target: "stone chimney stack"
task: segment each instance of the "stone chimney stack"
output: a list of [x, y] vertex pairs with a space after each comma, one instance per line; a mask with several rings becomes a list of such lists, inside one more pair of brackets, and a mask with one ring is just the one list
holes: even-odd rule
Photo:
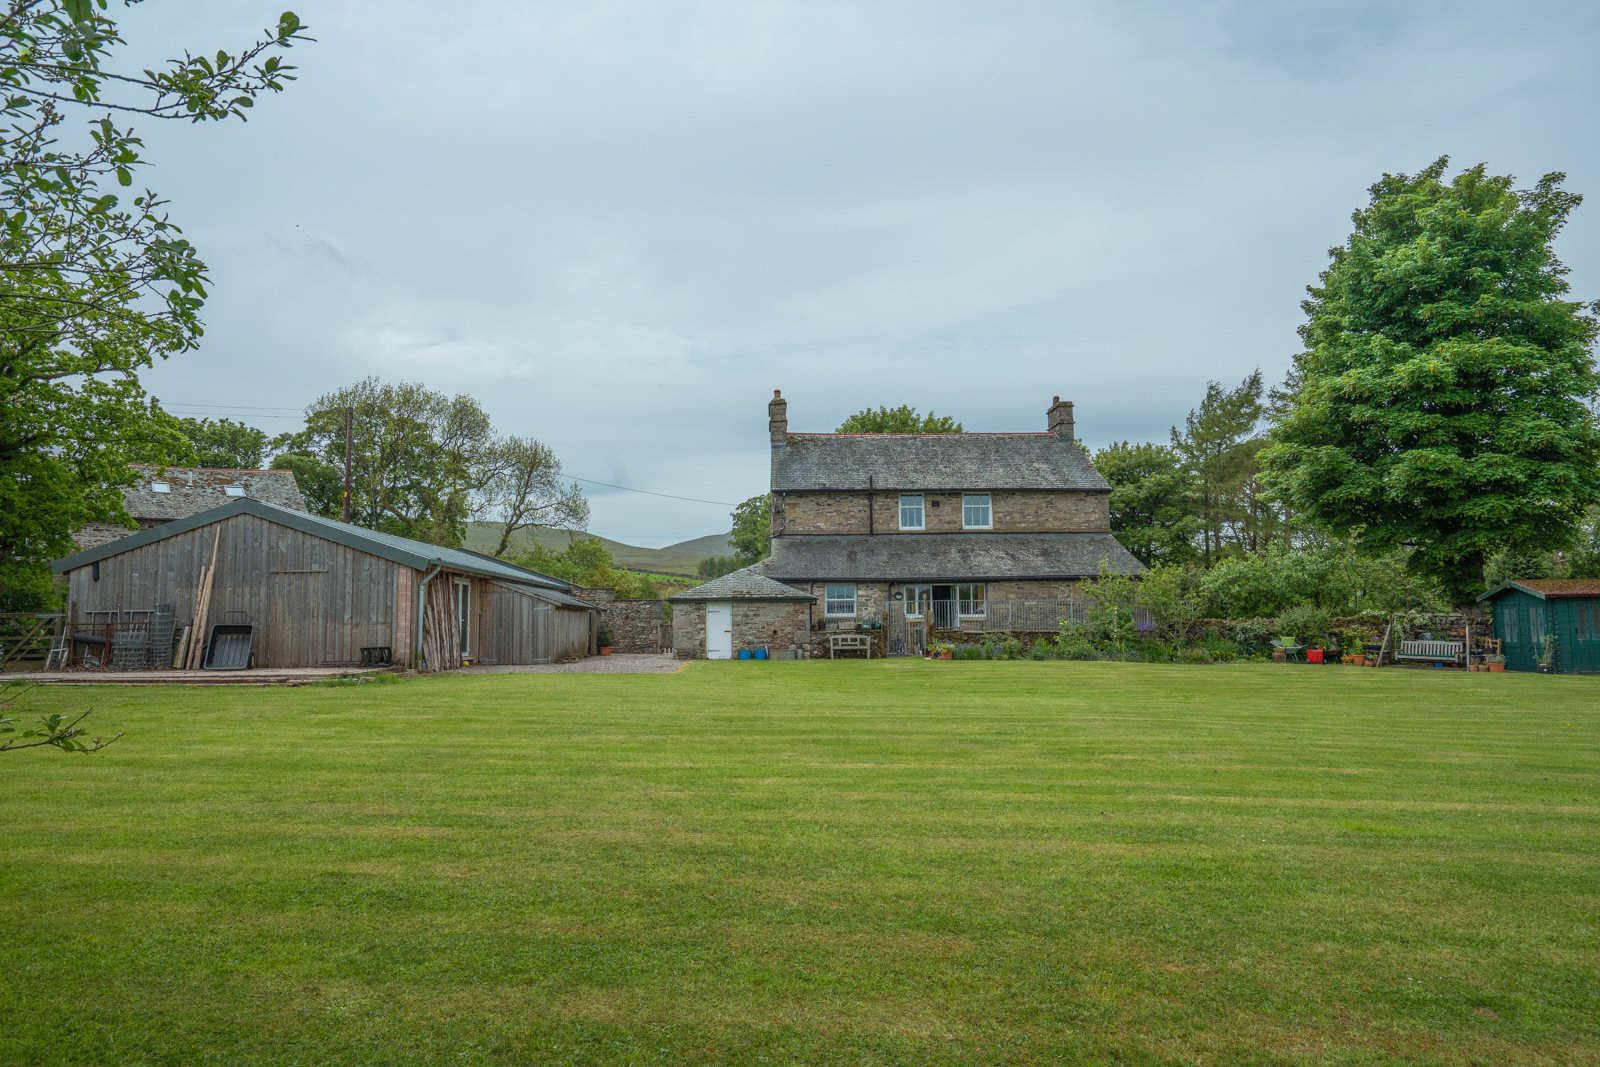
[[775, 388], [773, 398], [768, 404], [769, 420], [769, 433], [772, 447], [782, 447], [786, 446], [787, 426], [787, 403], [782, 396], [780, 391]]
[[1049, 432], [1060, 438], [1067, 440], [1075, 439], [1074, 403], [1067, 401], [1063, 402], [1059, 396], [1055, 396], [1047, 414]]

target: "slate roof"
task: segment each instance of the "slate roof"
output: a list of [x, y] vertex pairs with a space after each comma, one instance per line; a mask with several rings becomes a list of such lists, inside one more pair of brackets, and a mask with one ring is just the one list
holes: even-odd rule
[[789, 536], [773, 539], [774, 555], [756, 566], [763, 575], [783, 581], [855, 580], [868, 581], [927, 581], [1079, 578], [1097, 576], [1103, 558], [1115, 573], [1140, 574], [1146, 569], [1109, 533], [966, 533], [952, 534], [900, 534], [872, 537], [848, 536]]
[[961, 433], [957, 434], [788, 434], [784, 446], [772, 450], [772, 490], [779, 492], [823, 490], [864, 490], [871, 475], [874, 489], [938, 491], [985, 490], [1070, 490], [1109, 491], [1109, 486], [1093, 466], [1080, 443], [1048, 433]]
[[[242, 497], [227, 494], [227, 486], [240, 486], [243, 496], [302, 512], [309, 510], [292, 472], [287, 470], [158, 467], [150, 465], [134, 465], [140, 480], [123, 490], [125, 506], [130, 516], [145, 523], [169, 521], [186, 517]], [[158, 492], [153, 488], [157, 483], [169, 486], [167, 492]]]
[[[564, 581], [509, 563], [463, 549], [453, 549], [367, 529], [250, 498], [234, 498], [220, 506], [133, 533], [126, 537], [54, 561], [51, 569], [60, 574], [240, 514], [248, 514], [422, 571], [440, 563], [443, 569], [570, 594], [573, 587]], [[578, 606], [593, 607], [579, 600]]]
[[755, 600], [778, 601], [786, 600], [811, 601], [814, 597], [763, 575], [756, 567], [745, 567], [669, 597], [669, 601]]
[[1542, 599], [1600, 597], [1600, 579], [1532, 579], [1520, 581], [1508, 581], [1480, 595], [1476, 600], [1481, 601], [1491, 598], [1506, 589], [1517, 589], [1534, 595]]

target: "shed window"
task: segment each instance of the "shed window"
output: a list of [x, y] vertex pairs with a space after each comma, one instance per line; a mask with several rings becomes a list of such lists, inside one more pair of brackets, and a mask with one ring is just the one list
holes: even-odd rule
[[899, 499], [899, 528], [903, 530], [925, 530], [925, 518], [924, 497], [920, 495], [901, 495]]
[[1600, 601], [1581, 603], [1575, 604], [1575, 638], [1580, 641], [1600, 641]]
[[987, 494], [968, 494], [963, 496], [963, 528], [968, 529], [992, 529], [992, 519], [991, 496]]
[[1519, 644], [1521, 640], [1519, 621], [1521, 611], [1518, 606], [1508, 601], [1496, 607], [1496, 626], [1502, 641], [1508, 644]]
[[170, 483], [163, 481], [156, 481], [151, 483], [150, 490], [155, 493], [170, 493]]
[[964, 618], [982, 618], [986, 616], [986, 585], [979, 583], [957, 584], [956, 591], [959, 615]]
[[234, 497], [242, 497], [246, 495], [244, 486], [237, 484], [225, 486], [224, 491], [227, 496]]
[[856, 588], [854, 584], [828, 584], [825, 588], [824, 606], [826, 616], [851, 617], [856, 614]]

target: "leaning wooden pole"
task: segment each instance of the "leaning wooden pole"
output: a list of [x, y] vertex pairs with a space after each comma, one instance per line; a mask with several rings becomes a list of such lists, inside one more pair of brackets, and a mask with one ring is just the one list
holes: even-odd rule
[[217, 523], [209, 562], [203, 568], [197, 595], [193, 637], [191, 641], [187, 667], [192, 670], [199, 669], [203, 662], [206, 629], [214, 584], [215, 571], [220, 543], [221, 524]]

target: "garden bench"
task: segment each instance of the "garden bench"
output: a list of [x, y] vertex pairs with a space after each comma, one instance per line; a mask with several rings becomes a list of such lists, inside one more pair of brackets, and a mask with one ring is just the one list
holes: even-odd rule
[[835, 658], [837, 652], [848, 652], [855, 651], [864, 652], [867, 658], [871, 659], [871, 639], [869, 635], [859, 634], [830, 634], [828, 638], [830, 653], [830, 659]]
[[1405, 640], [1400, 643], [1400, 649], [1397, 658], [1404, 660], [1447, 662], [1458, 662], [1461, 658], [1465, 643], [1458, 641], [1424, 640]]

